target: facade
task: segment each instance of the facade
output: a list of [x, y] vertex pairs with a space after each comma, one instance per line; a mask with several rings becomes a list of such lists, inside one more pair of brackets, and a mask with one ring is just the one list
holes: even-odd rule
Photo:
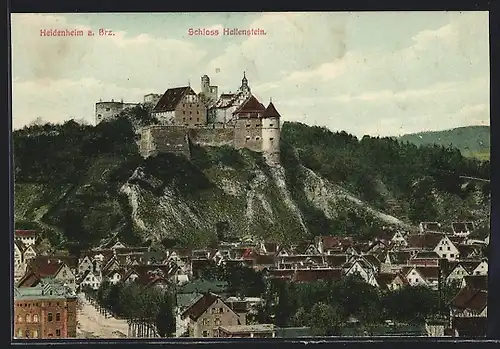
[[95, 116], [96, 124], [99, 124], [101, 122], [110, 120], [119, 115], [123, 111], [129, 108], [133, 108], [139, 104], [135, 103], [126, 103], [122, 101], [124, 100], [118, 101], [114, 101], [113, 99], [110, 101], [100, 101], [96, 103], [95, 108]]
[[34, 287], [23, 287], [14, 289], [14, 338], [30, 339], [47, 338], [76, 338], [77, 318], [77, 299], [76, 295], [60, 283], [50, 281], [46, 281]]
[[172, 88], [167, 90], [160, 99], [152, 111], [152, 115], [158, 119], [161, 125], [172, 126], [176, 126], [193, 127], [202, 126], [207, 124], [207, 108], [200, 98], [193, 90], [190, 86], [184, 87]]
[[242, 315], [235, 312], [217, 295], [212, 293], [206, 293], [184, 311], [180, 318], [186, 320], [187, 320], [189, 337], [216, 337], [219, 326], [225, 326], [244, 325], [246, 318], [244, 314]]

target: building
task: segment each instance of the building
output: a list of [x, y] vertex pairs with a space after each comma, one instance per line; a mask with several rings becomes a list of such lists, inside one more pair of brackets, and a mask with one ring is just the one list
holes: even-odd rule
[[20, 339], [57, 338], [76, 338], [77, 320], [77, 298], [75, 294], [60, 283], [53, 281], [45, 281], [33, 287], [28, 287], [14, 288], [14, 338]]
[[219, 326], [226, 326], [245, 325], [245, 316], [237, 313], [230, 308], [221, 298], [221, 297], [213, 293], [205, 293], [202, 297], [185, 309], [181, 316], [181, 319], [186, 320], [188, 329], [189, 337], [216, 337]]
[[272, 338], [276, 337], [276, 332], [274, 324], [256, 324], [254, 325], [244, 325], [224, 326], [220, 326], [215, 332], [215, 337], [234, 338]]
[[14, 239], [16, 241], [20, 241], [26, 246], [35, 245], [37, 237], [37, 232], [33, 230], [15, 230]]
[[190, 86], [183, 87], [171, 88], [166, 91], [152, 110], [152, 116], [156, 117], [161, 125], [192, 127], [207, 125], [207, 109], [205, 105]]
[[107, 121], [112, 119], [119, 115], [123, 111], [127, 109], [136, 107], [139, 103], [127, 103], [122, 100], [118, 102], [113, 99], [110, 101], [100, 101], [96, 103], [95, 108], [95, 115], [96, 125], [103, 121]]

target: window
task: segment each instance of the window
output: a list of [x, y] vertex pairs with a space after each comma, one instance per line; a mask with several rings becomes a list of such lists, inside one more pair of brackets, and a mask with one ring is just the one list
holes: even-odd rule
[[202, 333], [203, 338], [204, 337], [208, 337], [208, 331], [204, 330]]
[[447, 254], [443, 254], [443, 257], [446, 258], [447, 256]]
[[32, 337], [34, 338], [38, 338], [38, 331], [37, 330], [33, 330]]
[[449, 251], [452, 249], [448, 246], [447, 249]]
[[56, 313], [56, 321], [61, 321], [61, 315], [60, 317], [61, 314], [60, 313]]
[[27, 323], [31, 322], [31, 318], [29, 314], [26, 314], [25, 319], [26, 317], [26, 323]]
[[273, 127], [273, 124], [270, 124], [269, 127]]
[[199, 115], [199, 111], [197, 111], [198, 116]]
[[22, 338], [23, 334], [23, 333], [22, 329], [19, 329], [18, 332], [17, 336], [19, 337], [17, 338]]
[[199, 122], [199, 118], [197, 118], [197, 122]]
[[61, 330], [60, 329], [56, 329], [56, 336], [60, 337], [61, 335]]
[[439, 247], [439, 250], [442, 251], [442, 247]]
[[275, 138], [270, 138], [271, 143], [274, 139]]
[[251, 126], [250, 124], [246, 124], [246, 126], [247, 128]]
[[202, 325], [204, 326], [208, 326], [209, 324], [209, 320], [207, 318], [203, 318], [205, 319], [202, 319]]
[[110, 110], [109, 106], [107, 109], [106, 107], [106, 111], [110, 111]]
[[246, 141], [250, 140], [250, 136], [246, 136]]
[[23, 317], [20, 315], [18, 315], [17, 321], [19, 322], [17, 323], [22, 323], [23, 321]]
[[34, 323], [38, 323], [39, 321], [39, 319], [38, 314], [34, 314], [33, 317], [33, 321]]
[[216, 318], [215, 321], [215, 326], [220, 326], [221, 324], [221, 320], [218, 318]]
[[25, 336], [26, 338], [30, 338], [30, 332], [27, 328], [25, 331]]
[[52, 313], [48, 313], [48, 314], [47, 318], [50, 323], [53, 319], [53, 314]]
[[454, 258], [454, 254], [450, 254], [450, 257], [453, 258]]
[[183, 115], [185, 115], [185, 111], [183, 111]]

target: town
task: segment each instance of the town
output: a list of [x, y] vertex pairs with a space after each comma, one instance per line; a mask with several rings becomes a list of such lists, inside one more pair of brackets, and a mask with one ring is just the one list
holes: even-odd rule
[[16, 230], [14, 250], [15, 306], [15, 338], [94, 338], [215, 337], [308, 337], [318, 335], [347, 336], [380, 335], [419, 336], [484, 336], [486, 329], [489, 231], [476, 227], [470, 222], [457, 222], [448, 227], [435, 222], [422, 222], [416, 231], [382, 229], [372, 241], [362, 241], [355, 236], [318, 236], [311, 240], [293, 244], [281, 244], [271, 241], [254, 241], [250, 239], [220, 243], [218, 247], [199, 250], [180, 249], [161, 246], [128, 247], [116, 236], [100, 246], [75, 256], [39, 247], [43, 238], [36, 230]]

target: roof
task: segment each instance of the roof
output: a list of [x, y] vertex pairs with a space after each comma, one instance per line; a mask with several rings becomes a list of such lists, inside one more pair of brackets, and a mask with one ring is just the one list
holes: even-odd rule
[[439, 223], [435, 222], [421, 222], [420, 224], [422, 227], [424, 231], [433, 232], [437, 232], [441, 230], [441, 226]]
[[415, 268], [420, 274], [423, 278], [428, 279], [438, 279], [440, 270], [439, 271], [439, 267], [435, 267], [431, 266], [432, 267], [417, 267]]
[[241, 104], [239, 108], [237, 108], [233, 114], [246, 113], [261, 113], [265, 111], [266, 110], [264, 106], [259, 102], [255, 96], [251, 95], [250, 97]]
[[15, 230], [15, 237], [36, 237], [37, 232], [34, 230]]
[[328, 255], [324, 257], [325, 260], [327, 265], [334, 267], [339, 267], [341, 266], [348, 261], [348, 255], [346, 254], [336, 254], [334, 255]]
[[469, 232], [469, 225], [464, 222], [456, 222], [452, 223], [452, 228], [454, 233], [464, 233]]
[[441, 240], [443, 239], [444, 235], [437, 233], [427, 233], [423, 234], [419, 234], [409, 235], [407, 239], [409, 248], [410, 247], [429, 249], [434, 249]]
[[488, 289], [488, 276], [486, 275], [471, 275], [469, 276], [465, 276], [464, 279], [467, 286], [474, 289], [487, 291]]
[[436, 252], [432, 251], [419, 251], [412, 259], [440, 259], [440, 257]]
[[153, 110], [154, 112], [158, 112], [173, 111], [177, 106], [180, 102], [185, 94], [189, 93], [190, 94], [195, 94], [191, 87], [188, 86], [184, 87], [180, 87], [168, 89], [163, 95], [157, 103]]
[[483, 290], [474, 289], [470, 287], [465, 287], [459, 291], [455, 297], [450, 301], [452, 307], [465, 310], [466, 309], [475, 311], [480, 312], [487, 306], [487, 292]]
[[21, 253], [25, 253], [24, 252], [27, 248], [27, 247], [23, 242], [19, 240], [15, 240], [14, 243], [17, 247]]
[[217, 301], [220, 300], [222, 301], [219, 296], [213, 293], [205, 293], [204, 295], [191, 305], [183, 312], [182, 317], [184, 318], [189, 317], [195, 321], [202, 315], [207, 311], [207, 309]]
[[45, 279], [43, 281], [31, 287], [16, 287], [15, 289], [14, 296], [15, 300], [42, 299], [49, 299], [64, 298], [75, 297], [75, 295], [72, 291], [59, 281], [55, 280]]
[[275, 117], [280, 118], [281, 116], [277, 110], [272, 102], [270, 102], [268, 106], [264, 112], [263, 117], [266, 118]]
[[385, 273], [381, 273], [376, 276], [376, 280], [379, 286], [382, 287], [387, 287], [396, 277], [396, 275], [394, 274]]
[[293, 277], [294, 281], [299, 282], [308, 282], [320, 280], [328, 280], [337, 281], [341, 279], [342, 275], [342, 269], [338, 268], [334, 269], [328, 269], [314, 269], [296, 270]]
[[243, 325], [223, 326], [219, 326], [219, 330], [221, 330], [225, 332], [233, 334], [244, 333], [255, 333], [270, 332], [274, 331], [275, 327], [275, 325], [271, 324], [255, 324], [253, 325]]
[[276, 328], [276, 337], [283, 338], [293, 338], [308, 337], [312, 337], [312, 332], [310, 327], [287, 327], [285, 328]]

